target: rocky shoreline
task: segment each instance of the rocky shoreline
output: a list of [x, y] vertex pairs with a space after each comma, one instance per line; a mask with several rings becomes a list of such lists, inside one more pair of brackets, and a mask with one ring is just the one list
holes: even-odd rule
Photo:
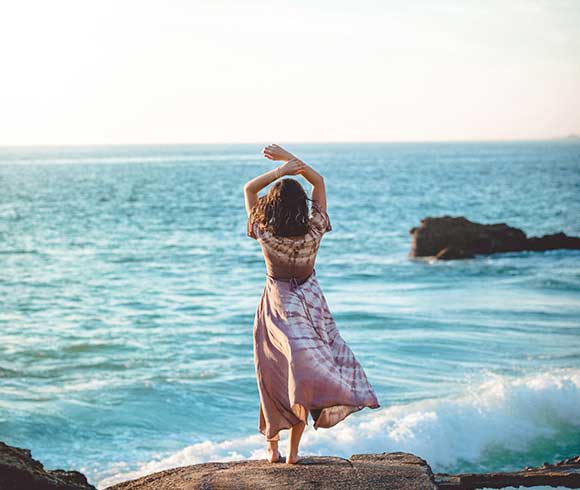
[[[504, 488], [510, 486], [532, 487], [541, 485], [580, 488], [580, 456], [563, 460], [555, 464], [546, 463], [538, 468], [528, 467], [520, 471], [504, 472], [456, 474], [433, 473], [428, 463], [420, 457], [404, 452], [385, 453], [378, 454], [356, 454], [348, 458], [320, 456], [305, 456], [297, 465], [286, 465], [283, 458], [279, 463], [270, 464], [265, 460], [247, 460], [227, 462], [212, 462], [176, 468], [158, 472], [133, 480], [110, 486], [105, 490], [224, 490], [235, 489], [260, 490], [281, 488], [308, 490], [361, 490], [378, 489], [401, 490], [469, 490], [481, 488]], [[96, 490], [81, 472], [60, 470], [46, 470], [40, 462], [32, 458], [30, 450], [10, 446], [0, 442], [0, 490]]]
[[85, 475], [77, 471], [66, 471], [61, 469], [53, 470], [46, 470], [40, 462], [32, 458], [31, 451], [27, 449], [10, 446], [0, 441], [0, 490], [97, 490], [88, 481]]

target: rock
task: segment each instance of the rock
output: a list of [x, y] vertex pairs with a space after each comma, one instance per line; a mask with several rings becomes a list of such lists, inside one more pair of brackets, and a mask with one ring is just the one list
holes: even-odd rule
[[507, 472], [476, 473], [456, 474], [438, 473], [434, 475], [436, 483], [441, 490], [471, 490], [485, 488], [525, 487], [548, 486], [555, 487], [580, 488], [580, 456], [565, 459], [555, 464], [546, 462], [541, 466], [534, 468], [528, 466], [521, 471]]
[[464, 217], [442, 216], [444, 217], [428, 217], [423, 219], [420, 226], [411, 228], [409, 232], [413, 237], [412, 247], [409, 256], [413, 258], [418, 257], [434, 257], [438, 259], [447, 260], [470, 258], [478, 254], [489, 254], [502, 252], [539, 251], [559, 249], [580, 249], [580, 237], [571, 237], [561, 232], [554, 234], [528, 238], [524, 232], [517, 228], [511, 227], [504, 223], [492, 224], [481, 224], [470, 221]]
[[277, 463], [268, 463], [265, 459], [201, 464], [172, 469], [152, 474], [136, 480], [120, 483], [108, 488], [107, 490], [185, 490], [202, 489], [223, 490], [230, 489], [243, 490], [277, 489], [324, 490], [343, 489], [348, 490], [392, 489], [403, 490], [436, 490], [433, 473], [426, 461], [412, 454], [401, 452], [376, 454], [358, 454], [346, 459], [336, 457], [306, 456], [296, 465], [287, 465], [283, 462]]
[[457, 248], [452, 246], [448, 246], [438, 252], [435, 256], [436, 259], [441, 260], [450, 260], [472, 258], [476, 255], [471, 251], [467, 250], [463, 248]]
[[556, 234], [546, 235], [539, 237], [532, 237], [527, 240], [527, 250], [538, 251], [561, 249], [580, 249], [580, 237], [571, 237], [561, 232]]
[[[441, 473], [434, 474], [426, 461], [410, 453], [401, 452], [385, 453], [378, 454], [356, 454], [347, 459], [338, 457], [306, 456], [296, 465], [286, 465], [283, 457], [280, 463], [268, 463], [265, 459], [228, 462], [213, 462], [170, 469], [111, 486], [106, 490], [263, 490], [267, 489], [336, 490], [365, 490], [380, 489], [413, 490], [469, 490], [481, 488], [489, 488], [549, 486], [563, 486], [569, 488], [580, 488], [580, 456], [571, 457], [554, 464], [547, 462], [538, 467], [527, 467], [522, 471], [505, 472], [453, 474]], [[30, 450], [8, 446], [0, 441], [0, 490], [96, 490], [81, 473], [75, 471], [55, 470], [47, 471], [39, 461], [32, 459]]]
[[43, 465], [38, 461], [32, 458], [30, 450], [10, 446], [0, 441], [0, 490], [97, 490], [89, 484], [86, 477], [81, 473], [76, 471], [54, 470], [49, 471], [44, 469]]

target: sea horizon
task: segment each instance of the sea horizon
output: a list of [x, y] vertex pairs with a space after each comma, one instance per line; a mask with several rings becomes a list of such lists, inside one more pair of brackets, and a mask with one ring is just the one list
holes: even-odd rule
[[[553, 142], [580, 142], [580, 134], [572, 133], [568, 135], [548, 137], [501, 138], [461, 139], [429, 139], [381, 140], [341, 140], [333, 141], [315, 140], [311, 141], [297, 140], [277, 140], [272, 142], [282, 145], [375, 145], [420, 144], [457, 144], [516, 143]], [[62, 148], [133, 147], [185, 146], [262, 146], [270, 143], [270, 139], [262, 141], [202, 142], [134, 142], [102, 143], [57, 143], [45, 144], [41, 143], [23, 144], [0, 144], [0, 149], [39, 149]]]

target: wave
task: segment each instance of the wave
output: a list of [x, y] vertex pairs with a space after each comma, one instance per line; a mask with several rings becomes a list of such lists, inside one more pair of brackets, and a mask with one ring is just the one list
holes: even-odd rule
[[[456, 471], [460, 467], [476, 471], [517, 469], [524, 465], [534, 463], [533, 448], [540, 448], [534, 457], [542, 462], [564, 448], [567, 440], [576, 450], [580, 444], [580, 369], [562, 369], [518, 378], [488, 373], [485, 380], [479, 384], [470, 386], [461, 396], [420, 401], [402, 405], [395, 405], [349, 417], [333, 428], [314, 430], [310, 419], [301, 442], [301, 455], [332, 455], [347, 457], [359, 453], [376, 453], [398, 451], [411, 452], [427, 460], [434, 472]], [[161, 456], [155, 460], [132, 466], [124, 462], [112, 466], [97, 479], [99, 489], [124, 481], [171, 468], [212, 461], [232, 461], [246, 459], [261, 459], [266, 457], [264, 437], [258, 434], [218, 442], [206, 441], [191, 445], [177, 452]], [[285, 454], [287, 431], [282, 431], [281, 453]]]

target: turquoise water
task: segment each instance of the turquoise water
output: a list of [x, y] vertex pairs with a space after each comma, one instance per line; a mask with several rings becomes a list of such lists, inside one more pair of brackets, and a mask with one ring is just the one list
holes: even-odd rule
[[[0, 441], [27, 448], [49, 468], [79, 468], [99, 488], [160, 469], [199, 462], [265, 457], [263, 437], [257, 430], [259, 403], [253, 363], [252, 322], [266, 276], [259, 244], [247, 236], [242, 184], [273, 165], [259, 156], [259, 145], [0, 149]], [[330, 454], [347, 457], [361, 452], [410, 451], [428, 460], [435, 471], [477, 471], [515, 469], [580, 454], [580, 251], [561, 251], [512, 253], [444, 263], [409, 260], [410, 230], [425, 216], [462, 215], [476, 222], [504, 222], [522, 229], [530, 236], [560, 231], [580, 236], [580, 144], [571, 142], [493, 143], [290, 145], [293, 150], [325, 176], [333, 231], [324, 237], [317, 261], [317, 276], [341, 333], [365, 368], [382, 408], [357, 412], [332, 429], [305, 429], [302, 454]]]

